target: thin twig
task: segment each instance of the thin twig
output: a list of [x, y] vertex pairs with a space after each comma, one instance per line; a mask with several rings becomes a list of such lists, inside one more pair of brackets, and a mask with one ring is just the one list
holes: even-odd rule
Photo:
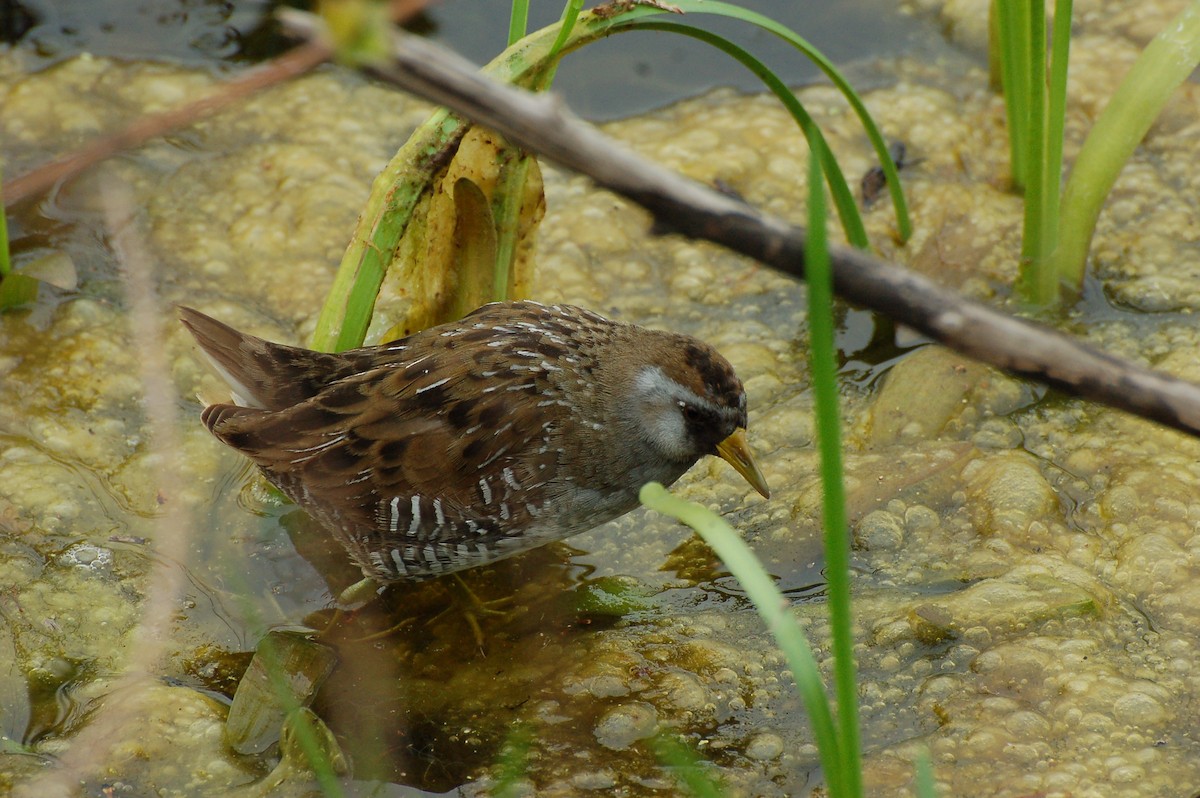
[[[570, 113], [556, 96], [534, 94], [487, 79], [470, 62], [430, 42], [395, 30], [392, 42], [392, 61], [372, 68], [376, 74], [400, 87], [500, 132], [514, 143], [591, 177], [597, 184], [643, 205], [659, 222], [683, 234], [715, 242], [790, 275], [803, 278], [805, 231], [681, 176], [630, 151]], [[922, 276], [863, 252], [842, 247], [831, 247], [835, 289], [840, 296], [884, 314], [959, 352], [1015, 373], [1039, 380], [1078, 396], [1127, 411], [1192, 434], [1200, 434], [1200, 387], [1104, 353], [1046, 326], [1011, 317], [960, 296]], [[319, 19], [310, 15], [284, 8], [278, 13], [285, 26], [307, 39], [323, 37]]]
[[5, 207], [46, 192], [61, 182], [72, 178], [117, 153], [138, 147], [150, 140], [208, 117], [252, 94], [308, 71], [329, 58], [332, 53], [327, 46], [317, 43], [308, 43], [291, 50], [261, 67], [220, 85], [213, 93], [201, 99], [168, 111], [139, 118], [124, 129], [91, 142], [86, 147], [43, 165], [6, 183], [2, 189]]
[[[124, 129], [93, 141], [81, 149], [46, 164], [3, 184], [3, 203], [6, 208], [27, 199], [41, 195], [62, 182], [73, 178], [100, 162], [120, 152], [137, 148], [150, 140], [196, 123], [258, 92], [304, 74], [329, 59], [332, 54], [331, 48], [322, 42], [312, 41], [292, 49], [254, 69], [219, 85], [212, 93], [198, 100], [168, 111], [139, 118]], [[393, 20], [404, 21], [423, 9], [431, 0], [393, 0], [389, 12]]]

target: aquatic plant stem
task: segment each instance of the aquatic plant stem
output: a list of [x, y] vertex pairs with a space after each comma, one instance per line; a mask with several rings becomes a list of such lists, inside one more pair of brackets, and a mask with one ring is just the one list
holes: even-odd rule
[[[500, 172], [493, 198], [493, 215], [495, 220], [497, 245], [493, 277], [492, 302], [513, 298], [512, 291], [521, 238], [521, 213], [526, 193], [526, 185], [535, 163], [534, 156], [516, 146], [508, 145], [500, 153], [506, 160]], [[546, 91], [552, 85], [562, 53], [582, 9], [582, 0], [569, 0], [564, 7], [558, 34], [547, 55], [539, 74], [530, 82], [533, 91]], [[509, 48], [513, 46], [525, 35], [524, 31], [514, 39], [515, 25], [510, 28]], [[526, 18], [521, 23], [527, 22], [527, 8], [522, 11]], [[517, 3], [522, 0], [514, 0], [514, 15]]]
[[1123, 167], [1174, 91], [1196, 68], [1200, 60], [1200, 0], [1192, 0], [1145, 48], [1108, 103], [1088, 135], [1073, 166], [1063, 196], [1055, 270], [1066, 281], [1081, 289], [1088, 250], [1101, 207]]
[[1057, 244], [1060, 203], [1066, 84], [1069, 55], [1072, 0], [1056, 0], [1049, 71], [1045, 46], [1047, 32], [1044, 0], [995, 0], [992, 13], [996, 36], [995, 42], [1006, 106], [1010, 146], [1010, 168], [1014, 190], [1025, 193], [1024, 218], [1018, 289], [1025, 302], [1041, 308], [1058, 301], [1060, 280], [1053, 259]]
[[810, 334], [809, 360], [813, 386], [814, 408], [822, 485], [825, 567], [834, 659], [834, 679], [837, 702], [837, 727], [844, 796], [862, 795], [856, 671], [853, 649], [853, 621], [850, 603], [849, 541], [842, 462], [833, 307], [832, 272], [827, 243], [824, 185], [822, 178], [822, 152], [809, 151], [808, 236], [806, 244], [808, 321]]
[[1071, 24], [1073, 11], [1073, 0], [1056, 0], [1046, 100], [1046, 114], [1044, 126], [1043, 163], [1041, 178], [1041, 222], [1042, 232], [1038, 252], [1039, 268], [1048, 274], [1042, 279], [1050, 284], [1044, 287], [1049, 302], [1057, 301], [1061, 279], [1053, 256], [1057, 253], [1061, 205], [1067, 81], [1070, 51]]
[[1006, 108], [1010, 148], [1010, 169], [1013, 188], [1022, 192], [1026, 185], [1028, 174], [1027, 162], [1029, 125], [1029, 90], [1030, 74], [1028, 49], [1029, 37], [1029, 7], [1032, 0], [993, 0], [994, 18], [997, 29], [1001, 78]]
[[1046, 191], [1046, 56], [1044, 43], [1046, 38], [1045, 9], [1042, 0], [1025, 1], [1023, 5], [1028, 13], [1025, 28], [1028, 32], [1026, 51], [1028, 57], [1025, 118], [1026, 131], [1024, 137], [1027, 154], [1024, 178], [1025, 187], [1024, 226], [1019, 284], [1025, 300], [1037, 306], [1050, 305], [1057, 296], [1057, 281], [1053, 272], [1042, 267], [1045, 242], [1045, 207], [1050, 200]]

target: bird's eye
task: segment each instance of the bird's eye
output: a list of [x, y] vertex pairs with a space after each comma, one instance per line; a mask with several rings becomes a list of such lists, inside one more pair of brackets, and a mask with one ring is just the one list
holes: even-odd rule
[[686, 422], [690, 424], [696, 424], [700, 422], [702, 417], [700, 410], [696, 407], [680, 401], [681, 411]]

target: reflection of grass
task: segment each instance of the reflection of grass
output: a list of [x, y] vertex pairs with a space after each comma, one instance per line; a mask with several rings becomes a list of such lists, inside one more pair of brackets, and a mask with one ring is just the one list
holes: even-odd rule
[[495, 767], [496, 781], [491, 793], [496, 798], [511, 798], [525, 794], [522, 788], [527, 768], [529, 752], [532, 744], [532, 735], [528, 727], [522, 725], [514, 728], [503, 745]]
[[1082, 283], [1088, 248], [1101, 206], [1124, 165], [1174, 91], [1195, 69], [1200, 61], [1200, 2], [1193, 0], [1161, 30], [1141, 54], [1112, 97], [1089, 134], [1076, 160], [1063, 195], [1061, 230], [1055, 266], [1062, 278], [1079, 287]]
[[936, 798], [936, 789], [930, 752], [926, 747], [918, 752], [915, 764], [916, 770], [914, 786], [917, 798]]

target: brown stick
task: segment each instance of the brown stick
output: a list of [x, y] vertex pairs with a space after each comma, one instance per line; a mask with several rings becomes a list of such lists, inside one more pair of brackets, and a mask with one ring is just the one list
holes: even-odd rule
[[[465, 59], [421, 39], [397, 31], [393, 34], [392, 61], [373, 70], [392, 83], [504, 134], [510, 141], [592, 178], [598, 184], [643, 205], [660, 222], [685, 235], [710, 240], [798, 278], [804, 278], [805, 231], [672, 172], [629, 151], [573, 115], [553, 95], [537, 95], [489, 80]], [[843, 297], [884, 314], [953, 349], [1012, 372], [1042, 381], [1084, 398], [1124, 410], [1193, 434], [1200, 434], [1200, 387], [1109, 355], [1050, 328], [1005, 315], [982, 304], [965, 299], [923, 277], [854, 249], [831, 247], [835, 290]], [[286, 9], [279, 14], [285, 25], [308, 39], [322, 36], [318, 19]]]
[[277, 57], [262, 67], [222, 84], [214, 93], [199, 100], [168, 111], [140, 118], [122, 130], [95, 140], [82, 149], [38, 167], [32, 171], [5, 183], [3, 187], [3, 200], [6, 207], [46, 192], [62, 181], [72, 178], [118, 152], [135, 148], [150, 140], [214, 114], [256, 92], [307, 72], [330, 57], [331, 50], [323, 44], [310, 42]]
[[[41, 166], [4, 184], [3, 201], [5, 208], [44, 193], [63, 181], [73, 178], [100, 162], [119, 152], [136, 148], [150, 140], [208, 117], [260, 91], [306, 73], [331, 57], [332, 49], [322, 42], [312, 41], [291, 50], [259, 67], [222, 84], [209, 96], [172, 110], [140, 118], [124, 129], [93, 141], [82, 149]], [[427, 5], [430, 0], [392, 0], [389, 11], [392, 20], [403, 21], [414, 15]]]

